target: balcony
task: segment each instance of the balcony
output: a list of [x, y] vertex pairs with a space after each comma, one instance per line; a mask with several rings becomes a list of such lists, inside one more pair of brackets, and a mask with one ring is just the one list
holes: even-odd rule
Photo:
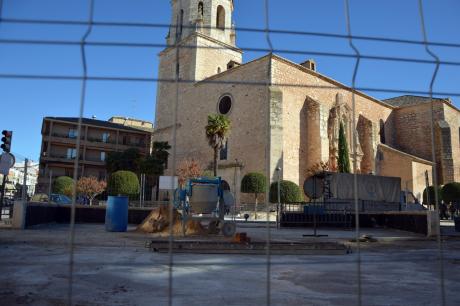
[[89, 164], [99, 166], [105, 166], [105, 160], [101, 160], [101, 158], [99, 157], [93, 157], [87, 156], [83, 162], [87, 164]]
[[116, 140], [111, 139], [105, 140], [101, 138], [88, 137], [87, 140], [89, 142], [95, 143], [108, 144], [112, 145], [116, 144]]
[[[42, 155], [41, 160], [47, 162], [55, 162], [74, 163], [75, 161], [76, 157], [71, 157], [66, 155], [58, 154], [54, 154], [46, 155]], [[82, 155], [79, 159], [81, 165], [82, 164], [88, 164], [98, 166], [105, 166], [105, 161], [100, 160], [100, 157], [86, 157], [84, 160]]]
[[138, 143], [128, 142], [124, 142], [126, 143], [120, 143], [119, 145], [125, 146], [127, 147], [131, 147], [146, 148], [146, 144], [144, 142]]

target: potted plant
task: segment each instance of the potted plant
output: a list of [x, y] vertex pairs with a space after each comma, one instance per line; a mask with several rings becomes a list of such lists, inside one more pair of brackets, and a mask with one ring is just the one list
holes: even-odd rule
[[114, 232], [124, 232], [127, 230], [128, 218], [128, 212], [129, 198], [139, 194], [139, 181], [137, 175], [130, 171], [116, 171], [110, 177], [108, 183], [108, 190], [109, 196], [107, 202], [105, 221], [105, 227], [107, 231]]

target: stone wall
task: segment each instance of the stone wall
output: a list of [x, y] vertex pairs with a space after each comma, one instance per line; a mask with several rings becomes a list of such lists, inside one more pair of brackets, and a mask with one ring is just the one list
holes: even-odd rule
[[[450, 133], [450, 145], [451, 157], [452, 161], [450, 170], [449, 168], [444, 170], [445, 179], [444, 183], [453, 181], [460, 182], [460, 125], [460, 121], [459, 110], [452, 106], [444, 102], [443, 105], [444, 114], [444, 118], [445, 122], [449, 125]], [[445, 149], [448, 150], [448, 148]]]
[[[444, 184], [453, 181], [460, 181], [460, 149], [459, 130], [460, 126], [459, 111], [445, 101], [437, 99], [433, 103], [434, 113], [435, 150], [438, 175], [438, 184]], [[392, 144], [395, 148], [426, 160], [432, 160], [431, 113], [431, 103], [421, 103], [399, 108], [394, 112], [394, 141]]]
[[399, 177], [401, 178], [401, 189], [405, 190], [406, 188], [414, 194], [414, 196], [421, 200], [422, 193], [426, 186], [425, 181], [425, 171], [429, 172], [430, 179], [432, 175], [432, 163], [426, 160], [421, 159], [406, 153], [397, 150], [385, 145], [378, 145], [377, 171], [377, 175]]
[[[275, 56], [272, 61], [273, 73], [273, 84], [279, 88], [283, 94], [283, 141], [284, 145], [283, 168], [284, 179], [290, 180], [301, 185], [305, 179], [307, 170], [310, 166], [322, 161], [327, 162], [329, 157], [327, 121], [329, 116], [329, 110], [336, 105], [338, 93], [351, 110], [352, 104], [352, 92], [348, 87], [315, 72]], [[355, 98], [356, 104], [356, 126], [360, 115], [372, 124], [371, 132], [367, 133], [372, 135], [372, 142], [367, 144], [369, 153], [375, 148], [379, 142], [378, 132], [376, 128], [381, 120], [385, 122], [392, 112], [393, 108], [362, 93], [356, 92]], [[372, 164], [376, 156], [370, 156], [367, 164]]]
[[[238, 166], [240, 179], [248, 172], [261, 172], [266, 174], [267, 128], [269, 104], [269, 92], [267, 87], [268, 69], [268, 61], [266, 57], [257, 61], [235, 68], [193, 85], [181, 88], [179, 98], [178, 123], [176, 143], [177, 163], [186, 158], [194, 158], [204, 167], [209, 166], [213, 159], [213, 152], [209, 145], [205, 136], [205, 127], [207, 123], [207, 115], [218, 113], [218, 102], [222, 96], [229, 95], [232, 99], [232, 107], [228, 116], [232, 124], [231, 130], [228, 142], [228, 157], [226, 161], [219, 161], [219, 173], [232, 187], [234, 179], [234, 166], [236, 158], [242, 167]], [[170, 128], [154, 134], [155, 140], [167, 140], [173, 145]], [[172, 174], [172, 169], [168, 169], [167, 174]], [[250, 85], [257, 81], [261, 85]], [[171, 159], [168, 165], [172, 165]]]

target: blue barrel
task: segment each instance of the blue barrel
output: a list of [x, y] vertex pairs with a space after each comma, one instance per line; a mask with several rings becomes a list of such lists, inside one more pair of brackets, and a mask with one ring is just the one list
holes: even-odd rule
[[126, 196], [109, 196], [108, 199], [106, 208], [105, 225], [106, 231], [113, 232], [127, 232], [128, 214], [128, 208], [129, 198]]

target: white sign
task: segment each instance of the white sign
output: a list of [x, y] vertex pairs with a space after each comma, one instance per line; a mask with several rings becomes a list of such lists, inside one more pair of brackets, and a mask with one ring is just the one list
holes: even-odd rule
[[176, 176], [160, 176], [159, 185], [159, 189], [162, 190], [174, 190], [178, 188], [178, 177]]
[[14, 166], [15, 162], [15, 158], [12, 154], [8, 153], [4, 153], [0, 155], [0, 174], [7, 175], [9, 174], [9, 170]]

